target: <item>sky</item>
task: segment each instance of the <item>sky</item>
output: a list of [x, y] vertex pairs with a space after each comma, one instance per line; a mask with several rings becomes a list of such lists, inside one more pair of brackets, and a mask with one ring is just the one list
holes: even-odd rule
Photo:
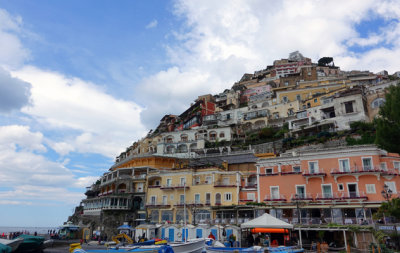
[[314, 61], [329, 55], [342, 70], [369, 70], [375, 72], [386, 70], [391, 74], [400, 70], [400, 2], [377, 0], [303, 0], [218, 0], [187, 1], [182, 0], [114, 1], [108, 0], [64, 1], [42, 0], [0, 0], [0, 226], [58, 226], [64, 222], [84, 197], [85, 190], [112, 166], [116, 156], [157, 126], [164, 114], [181, 114], [199, 95], [219, 93], [232, 86], [245, 73], [251, 73], [272, 64], [275, 59], [287, 58], [289, 53], [297, 50]]

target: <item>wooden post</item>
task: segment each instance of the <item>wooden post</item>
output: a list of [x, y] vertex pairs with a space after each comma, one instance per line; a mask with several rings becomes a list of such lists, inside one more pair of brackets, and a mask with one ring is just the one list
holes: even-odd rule
[[344, 240], [346, 250], [347, 248], [347, 243], [346, 232], [347, 231], [343, 230]]

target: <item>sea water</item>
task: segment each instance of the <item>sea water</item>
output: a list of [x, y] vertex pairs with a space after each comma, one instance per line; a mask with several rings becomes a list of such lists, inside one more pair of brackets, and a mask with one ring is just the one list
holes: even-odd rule
[[50, 230], [54, 230], [58, 231], [58, 227], [12, 227], [0, 226], [0, 236], [2, 233], [19, 232], [28, 233], [32, 235], [36, 232], [40, 235], [48, 234], [49, 229]]

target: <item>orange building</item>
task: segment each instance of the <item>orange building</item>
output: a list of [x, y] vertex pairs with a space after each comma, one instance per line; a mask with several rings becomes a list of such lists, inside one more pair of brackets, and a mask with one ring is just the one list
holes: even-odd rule
[[393, 197], [397, 197], [398, 187], [400, 183], [399, 173], [400, 165], [400, 155], [389, 153], [372, 145], [364, 145], [360, 146], [348, 146], [324, 149], [317, 149], [298, 152], [284, 153], [279, 157], [267, 159], [260, 159], [257, 164], [257, 202], [264, 202], [269, 212], [286, 221], [296, 224], [324, 224], [328, 223], [347, 224], [373, 224], [372, 215], [385, 199], [381, 191], [390, 190]]

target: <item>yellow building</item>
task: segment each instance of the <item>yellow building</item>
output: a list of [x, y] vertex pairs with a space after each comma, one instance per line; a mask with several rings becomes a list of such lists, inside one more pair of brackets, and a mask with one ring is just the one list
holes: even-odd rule
[[224, 169], [215, 167], [207, 167], [207, 168], [164, 170], [160, 170], [156, 172], [150, 172], [148, 176], [147, 200], [146, 205], [149, 218], [152, 222], [161, 223], [182, 223], [184, 220], [184, 202], [186, 207], [187, 223], [207, 223], [216, 218], [212, 210], [213, 207], [228, 206], [237, 205], [239, 201], [238, 198], [239, 194], [240, 172], [232, 171], [228, 171]]

